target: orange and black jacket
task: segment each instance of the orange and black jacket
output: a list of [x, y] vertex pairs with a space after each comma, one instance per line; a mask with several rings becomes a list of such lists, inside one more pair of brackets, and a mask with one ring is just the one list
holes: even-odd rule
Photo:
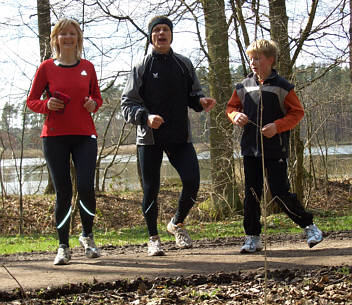
[[[258, 157], [262, 155], [261, 148], [261, 139], [263, 139], [264, 154], [265, 158], [287, 158], [289, 150], [289, 131], [295, 127], [304, 116], [304, 110], [294, 90], [294, 86], [282, 77], [273, 69], [271, 75], [265, 80], [261, 86], [256, 76], [252, 73], [245, 79], [237, 85], [227, 105], [226, 112], [227, 117], [234, 123], [234, 118], [240, 111], [248, 116], [249, 121], [244, 127], [241, 142], [241, 151], [243, 156], [251, 156]], [[270, 138], [262, 137], [260, 132], [262, 127], [270, 123], [275, 123], [278, 132], [274, 137]]]

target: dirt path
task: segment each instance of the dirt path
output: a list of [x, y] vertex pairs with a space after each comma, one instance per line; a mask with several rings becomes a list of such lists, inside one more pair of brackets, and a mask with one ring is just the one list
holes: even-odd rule
[[[193, 249], [178, 250], [170, 243], [165, 245], [168, 254], [163, 257], [147, 257], [145, 246], [124, 247], [120, 248], [106, 247], [102, 248], [102, 256], [97, 259], [87, 259], [80, 249], [74, 249], [71, 264], [64, 266], [53, 266], [54, 253], [29, 254], [17, 256], [0, 256], [0, 264], [5, 266], [18, 281], [24, 289], [35, 289], [59, 286], [65, 284], [97, 281], [102, 282], [112, 281], [120, 279], [134, 279], [139, 277], [153, 279], [157, 277], [176, 277], [181, 275], [202, 274], [209, 274], [223, 271], [228, 273], [232, 272], [253, 270], [264, 267], [264, 252], [251, 255], [243, 255], [239, 254], [240, 239], [226, 239], [214, 241], [204, 241], [197, 243]], [[326, 236], [323, 242], [312, 249], [308, 248], [304, 239], [299, 236], [276, 238], [269, 240], [267, 250], [267, 260], [269, 269], [314, 268], [324, 266], [331, 266], [352, 265], [352, 236], [351, 231], [343, 234]], [[0, 291], [11, 291], [19, 286], [2, 266], [0, 272]]]

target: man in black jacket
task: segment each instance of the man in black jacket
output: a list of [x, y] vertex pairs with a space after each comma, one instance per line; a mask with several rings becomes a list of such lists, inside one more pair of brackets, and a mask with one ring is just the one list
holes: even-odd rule
[[177, 210], [167, 227], [168, 232], [175, 236], [176, 245], [181, 248], [188, 248], [192, 246], [192, 241], [184, 226], [184, 221], [195, 201], [198, 192], [200, 179], [198, 160], [192, 143], [190, 125], [188, 114], [188, 106], [198, 112], [203, 110], [210, 111], [216, 103], [214, 99], [204, 97], [200, 84], [191, 61], [187, 58], [174, 52], [171, 47], [173, 36], [173, 24], [166, 16], [155, 16], [148, 25], [149, 40], [153, 47], [152, 53], [145, 56], [141, 62], [133, 67], [122, 96], [122, 111], [126, 122], [137, 125], [137, 137], [136, 141], [140, 163], [144, 193], [142, 207], [143, 213], [146, 220], [149, 235], [148, 252], [149, 256], [164, 255], [157, 229], [158, 206], [157, 199], [160, 186], [160, 169], [164, 151], [170, 162], [180, 175], [183, 187], [179, 200]]

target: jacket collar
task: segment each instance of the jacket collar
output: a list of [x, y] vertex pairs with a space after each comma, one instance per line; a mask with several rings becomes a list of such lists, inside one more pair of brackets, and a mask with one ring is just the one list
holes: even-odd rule
[[[265, 79], [264, 83], [267, 83], [276, 78], [278, 75], [277, 71], [274, 69], [272, 69], [271, 74]], [[256, 75], [252, 72], [247, 76], [250, 78], [254, 78], [256, 82], [258, 82], [258, 78], [257, 75]]]
[[157, 58], [166, 58], [173, 55], [174, 52], [173, 51], [171, 47], [170, 50], [168, 53], [164, 54], [156, 52], [153, 48], [152, 53], [152, 55]]

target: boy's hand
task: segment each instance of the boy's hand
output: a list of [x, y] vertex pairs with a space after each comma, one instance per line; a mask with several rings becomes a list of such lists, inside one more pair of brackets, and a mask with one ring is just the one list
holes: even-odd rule
[[247, 115], [246, 115], [243, 113], [239, 113], [235, 116], [234, 120], [234, 124], [242, 127], [246, 125], [248, 123], [248, 119]]
[[266, 125], [262, 128], [262, 132], [265, 137], [270, 138], [276, 135], [277, 133], [277, 128], [275, 124], [276, 123], [270, 123]]
[[204, 97], [206, 98], [200, 98], [200, 101], [199, 101], [201, 105], [206, 112], [208, 112], [215, 106], [216, 102], [216, 100], [212, 98]]

